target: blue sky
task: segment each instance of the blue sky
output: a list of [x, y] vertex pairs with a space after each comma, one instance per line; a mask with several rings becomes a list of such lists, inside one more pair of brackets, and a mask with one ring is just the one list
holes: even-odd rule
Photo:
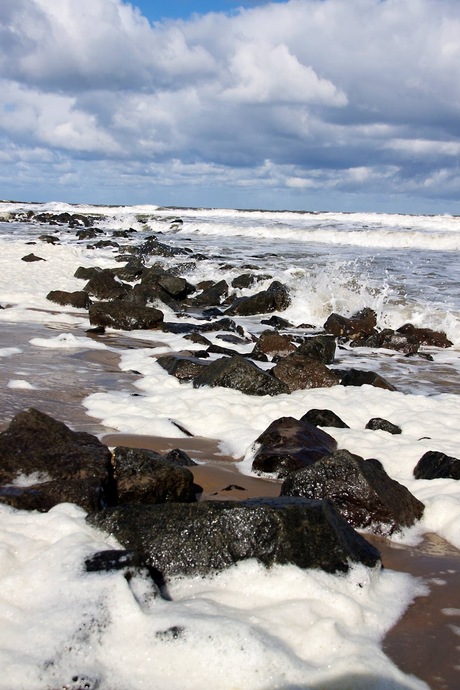
[[460, 2], [456, 0], [285, 0], [281, 2], [188, 0], [169, 2], [141, 0], [136, 6], [120, 0], [0, 0], [0, 199], [125, 204], [149, 203], [167, 205], [460, 214]]

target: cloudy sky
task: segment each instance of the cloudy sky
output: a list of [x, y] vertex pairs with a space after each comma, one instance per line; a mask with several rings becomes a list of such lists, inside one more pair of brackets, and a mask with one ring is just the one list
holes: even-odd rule
[[220, 0], [74, 0], [0, 0], [0, 198], [26, 200], [268, 208], [387, 211], [460, 214], [460, 0], [281, 0], [277, 2]]

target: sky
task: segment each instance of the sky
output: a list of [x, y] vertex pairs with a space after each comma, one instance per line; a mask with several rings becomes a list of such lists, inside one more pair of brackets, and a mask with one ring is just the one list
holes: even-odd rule
[[277, 2], [214, 0], [0, 0], [0, 198], [27, 201], [66, 201], [76, 203], [147, 204], [246, 208], [460, 214], [460, 0], [281, 0]]

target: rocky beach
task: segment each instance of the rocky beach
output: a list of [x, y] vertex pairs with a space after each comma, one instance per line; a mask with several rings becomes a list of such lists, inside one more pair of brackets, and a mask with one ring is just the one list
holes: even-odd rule
[[[455, 218], [447, 229], [446, 251], [422, 250], [414, 238], [418, 228], [423, 242], [427, 231], [424, 218], [368, 218], [392, 227], [398, 242], [411, 222], [411, 271], [391, 279], [407, 256], [390, 246], [382, 250], [363, 232], [361, 245], [342, 228], [341, 246], [328, 242], [334, 224], [361, 224], [363, 219], [274, 214], [177, 209], [41, 208], [4, 202], [2, 212], [3, 279], [0, 292], [2, 399], [0, 414], [0, 497], [3, 522], [1, 575], [10, 595], [0, 612], [12, 636], [0, 639], [5, 688], [93, 688], [127, 690], [144, 686], [146, 674], [153, 674], [155, 687], [222, 687], [273, 688], [455, 688], [458, 680], [460, 518], [458, 405], [460, 296], [437, 275], [454, 254]], [[324, 243], [305, 242], [311, 225], [325, 223]], [[68, 577], [71, 595], [67, 620], [58, 620]], [[114, 616], [124, 616], [131, 634], [126, 638]], [[198, 655], [209, 660], [207, 670], [194, 667]], [[176, 668], [174, 660], [183, 653], [188, 670]], [[443, 240], [436, 217], [430, 231]], [[39, 627], [49, 609], [50, 626]], [[20, 580], [27, 584], [20, 598], [17, 594]], [[28, 557], [19, 543], [33, 545]], [[435, 281], [427, 285], [428, 264]], [[41, 530], [47, 539], [34, 542]]]

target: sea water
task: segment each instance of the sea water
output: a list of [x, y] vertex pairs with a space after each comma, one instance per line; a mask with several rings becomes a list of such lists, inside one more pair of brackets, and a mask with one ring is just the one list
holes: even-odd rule
[[[460, 490], [455, 480], [414, 480], [413, 467], [426, 450], [437, 450], [458, 458], [460, 443], [459, 375], [460, 319], [460, 217], [371, 214], [307, 213], [144, 207], [106, 207], [2, 203], [0, 207], [0, 319], [3, 332], [27, 323], [48, 326], [42, 336], [0, 347], [0, 356], [12, 372], [8, 394], [34, 395], [35, 382], [21, 368], [21, 355], [27, 346], [58, 360], [60, 352], [95, 348], [120, 353], [120, 372], [138, 371], [137, 396], [132, 396], [132, 384], [90, 394], [83, 402], [89, 416], [119, 432], [179, 437], [178, 425], [195, 435], [218, 440], [222, 451], [238, 460], [241, 473], [250, 473], [255, 439], [274, 419], [290, 415], [298, 418], [312, 408], [330, 408], [348, 424], [350, 429], [327, 429], [341, 447], [364, 457], [378, 457], [388, 473], [426, 504], [420, 524], [393, 538], [410, 544], [433, 531], [460, 549]], [[78, 683], [107, 690], [198, 688], [286, 689], [305, 688], [424, 688], [423, 682], [402, 674], [380, 649], [383, 637], [423, 586], [409, 575], [354, 567], [347, 576], [337, 576], [285, 566], [266, 570], [254, 562], [242, 563], [214, 577], [177, 579], [170, 586], [171, 602], [148, 596], [148, 583], [128, 584], [121, 574], [84, 574], [83, 561], [96, 550], [114, 547], [114, 541], [86, 525], [82, 509], [62, 504], [44, 515], [0, 508], [0, 687], [6, 690], [78, 687]], [[311, 332], [318, 331], [332, 310], [348, 316], [365, 306], [376, 310], [379, 327], [397, 328], [405, 323], [444, 331], [453, 343], [450, 349], [421, 348], [432, 359], [364, 348], [338, 348], [334, 367], [377, 370], [396, 386], [397, 392], [370, 387], [314, 389], [273, 397], [250, 397], [234, 390], [183, 385], [157, 365], [156, 354], [201, 347], [177, 335], [155, 331], [126, 333], [133, 347], [118, 349], [114, 332], [98, 339], [86, 336], [89, 323], [85, 310], [63, 309], [45, 299], [50, 289], [77, 290], [84, 284], [73, 276], [77, 266], [115, 267], [118, 248], [91, 249], [65, 226], [48, 226], [27, 220], [29, 210], [91, 214], [107, 238], [114, 230], [134, 228], [134, 239], [117, 240], [125, 246], [151, 235], [175, 247], [188, 247], [192, 253], [161, 260], [166, 266], [177, 266], [191, 284], [207, 279], [231, 281], [246, 271], [260, 277], [257, 287], [233, 291], [240, 297], [265, 288], [276, 278], [291, 288], [292, 305], [279, 315]], [[402, 427], [398, 436], [364, 428], [371, 417], [382, 417]], [[235, 318], [249, 339], [266, 328], [257, 316]], [[52, 246], [37, 239], [42, 234], [55, 233], [61, 244]], [[27, 264], [20, 259], [32, 251], [45, 260]], [[167, 321], [185, 320], [161, 304]], [[9, 222], [12, 213], [25, 212], [21, 222]], [[206, 334], [219, 345], [218, 334]], [[252, 350], [252, 341], [239, 350]], [[194, 263], [193, 252], [202, 256]]]

